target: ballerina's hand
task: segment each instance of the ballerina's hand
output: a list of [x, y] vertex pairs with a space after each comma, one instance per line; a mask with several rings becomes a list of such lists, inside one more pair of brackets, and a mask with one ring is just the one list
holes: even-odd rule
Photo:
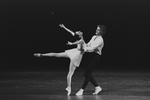
[[67, 44], [68, 45], [72, 45], [72, 44], [69, 40]]
[[62, 24], [58, 25], [63, 28], [66, 27]]

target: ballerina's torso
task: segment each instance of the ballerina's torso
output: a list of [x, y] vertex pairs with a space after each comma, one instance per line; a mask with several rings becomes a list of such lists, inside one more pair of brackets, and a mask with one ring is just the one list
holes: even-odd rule
[[81, 51], [82, 54], [84, 51], [85, 44], [84, 40], [81, 40], [80, 44], [77, 45], [77, 49]]

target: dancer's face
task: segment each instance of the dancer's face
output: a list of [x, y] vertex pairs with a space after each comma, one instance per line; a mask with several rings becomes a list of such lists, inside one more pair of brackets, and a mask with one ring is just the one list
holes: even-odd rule
[[96, 31], [96, 35], [100, 35], [100, 27], [97, 27]]
[[83, 33], [79, 31], [77, 31], [76, 34], [80, 36], [78, 37], [81, 37]]

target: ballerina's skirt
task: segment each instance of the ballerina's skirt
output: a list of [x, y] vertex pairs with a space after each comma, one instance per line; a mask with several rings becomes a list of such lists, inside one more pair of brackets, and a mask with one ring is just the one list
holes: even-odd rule
[[67, 55], [70, 59], [73, 64], [77, 67], [79, 67], [80, 63], [82, 59], [83, 54], [81, 54], [81, 51], [76, 48], [74, 49], [67, 50], [65, 51]]

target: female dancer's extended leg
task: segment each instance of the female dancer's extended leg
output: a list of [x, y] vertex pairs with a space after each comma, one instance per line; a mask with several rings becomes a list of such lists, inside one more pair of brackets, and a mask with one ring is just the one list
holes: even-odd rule
[[44, 56], [55, 57], [68, 57], [66, 53], [67, 52], [63, 52], [59, 53], [47, 53], [43, 54], [39, 53], [35, 53], [34, 56], [40, 57]]
[[71, 60], [70, 62], [69, 71], [67, 77], [67, 86], [66, 90], [68, 91], [67, 95], [70, 95], [71, 93], [71, 80], [73, 75], [76, 68], [76, 67], [72, 62]]
[[[66, 94], [69, 95], [71, 94], [71, 80], [73, 75], [76, 68], [76, 67], [72, 62], [71, 60], [70, 62], [69, 71], [67, 77], [67, 88], [66, 89], [68, 93]], [[52, 56], [57, 57], [68, 57], [66, 53], [64, 52], [60, 53], [47, 53], [43, 54], [39, 53], [36, 53], [33, 55], [39, 57], [46, 56], [54, 57]]]

